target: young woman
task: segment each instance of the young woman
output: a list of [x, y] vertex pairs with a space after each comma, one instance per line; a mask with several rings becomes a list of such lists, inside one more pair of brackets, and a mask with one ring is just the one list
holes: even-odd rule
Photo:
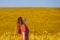
[[22, 34], [22, 36], [21, 40], [29, 40], [28, 33], [29, 35], [29, 30], [27, 26], [26, 25], [25, 21], [27, 20], [21, 17], [19, 17], [17, 21], [16, 33]]

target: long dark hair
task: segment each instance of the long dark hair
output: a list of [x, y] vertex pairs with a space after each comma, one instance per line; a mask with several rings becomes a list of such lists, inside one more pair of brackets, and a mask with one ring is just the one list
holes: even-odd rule
[[21, 33], [21, 29], [20, 28], [23, 23], [22, 17], [19, 17], [17, 21], [17, 30], [20, 35]]

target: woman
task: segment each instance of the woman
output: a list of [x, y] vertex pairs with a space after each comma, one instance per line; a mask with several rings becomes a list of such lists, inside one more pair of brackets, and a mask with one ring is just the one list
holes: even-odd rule
[[17, 21], [16, 33], [22, 34], [22, 36], [21, 40], [29, 40], [28, 36], [29, 32], [29, 30], [27, 26], [26, 27], [25, 19], [21, 17], [19, 17]]

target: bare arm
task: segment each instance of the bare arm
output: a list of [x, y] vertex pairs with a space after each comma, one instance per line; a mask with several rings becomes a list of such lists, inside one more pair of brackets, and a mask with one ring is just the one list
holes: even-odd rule
[[25, 40], [25, 32], [23, 32], [23, 40]]

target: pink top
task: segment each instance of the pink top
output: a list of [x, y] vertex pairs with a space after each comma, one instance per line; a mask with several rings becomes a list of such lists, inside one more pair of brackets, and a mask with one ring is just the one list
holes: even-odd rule
[[[24, 24], [22, 24], [21, 27], [21, 33], [24, 32], [25, 32], [25, 40], [29, 40], [28, 36], [29, 32], [29, 31], [28, 27]], [[22, 40], [23, 40], [23, 39], [22, 38]]]

